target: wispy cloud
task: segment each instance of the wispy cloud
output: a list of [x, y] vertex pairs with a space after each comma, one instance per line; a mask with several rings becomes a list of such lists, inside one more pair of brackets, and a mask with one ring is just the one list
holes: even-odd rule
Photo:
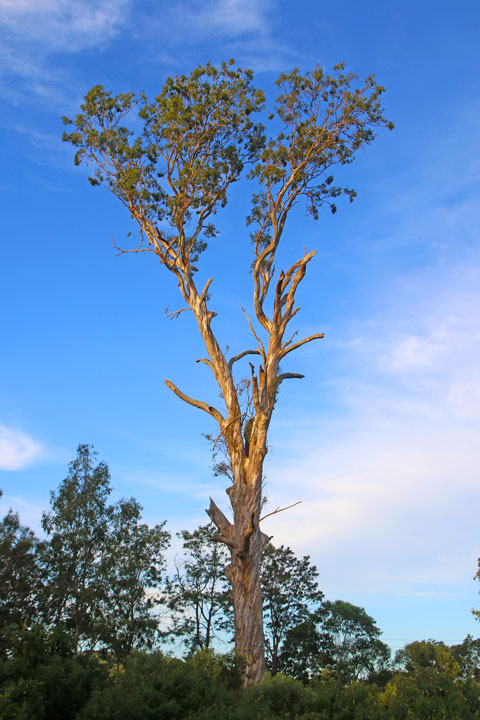
[[111, 41], [125, 24], [133, 0], [35, 0], [0, 0], [0, 30], [2, 34], [2, 46], [0, 50], [0, 93], [11, 102], [20, 102], [25, 93], [45, 102], [56, 100], [60, 94], [63, 105], [65, 101], [65, 87], [68, 83], [63, 71], [58, 65], [51, 62], [52, 58], [60, 53], [72, 54], [94, 47], [103, 47]]
[[39, 457], [42, 452], [42, 445], [23, 431], [17, 428], [10, 428], [0, 424], [0, 469], [5, 470], [18, 470], [26, 466]]

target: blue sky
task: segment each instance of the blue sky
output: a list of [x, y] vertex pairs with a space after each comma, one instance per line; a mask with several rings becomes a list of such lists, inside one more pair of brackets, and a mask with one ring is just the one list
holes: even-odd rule
[[[302, 504], [265, 522], [266, 532], [316, 562], [326, 596], [362, 604], [375, 618], [392, 646], [427, 636], [455, 643], [479, 631], [469, 609], [480, 606], [474, 575], [480, 550], [478, 511], [480, 496], [480, 247], [479, 3], [346, 1], [218, 0], [171, 2], [128, 0], [0, 0], [1, 216], [0, 487], [4, 490], [0, 512], [11, 506], [35, 529], [52, 489], [61, 481], [78, 443], [93, 443], [112, 471], [116, 497], [134, 495], [144, 506], [149, 523], [167, 519], [172, 532], [204, 523], [209, 494], [226, 509], [223, 481], [212, 477], [208, 446], [201, 434], [212, 430], [202, 413], [181, 403], [162, 383], [168, 377], [188, 393], [217, 397], [205, 368], [194, 363], [202, 350], [190, 317], [167, 321], [163, 309], [182, 306], [174, 283], [151, 256], [116, 256], [111, 240], [126, 245], [130, 222], [118, 201], [87, 183], [84, 171], [73, 167], [71, 148], [61, 143], [61, 115], [74, 115], [86, 90], [99, 83], [115, 92], [143, 89], [154, 96], [168, 74], [187, 73], [199, 63], [232, 58], [255, 71], [257, 83], [273, 98], [275, 76], [296, 66], [305, 71], [319, 63], [328, 68], [342, 60], [362, 77], [373, 72], [387, 89], [383, 105], [396, 130], [382, 133], [344, 174], [345, 184], [357, 188], [358, 200], [313, 224], [298, 212], [286, 235], [285, 258], [299, 256], [304, 248], [319, 248], [300, 293], [299, 332], [325, 332], [325, 339], [300, 350], [285, 369], [306, 374], [304, 381], [284, 385], [272, 427], [266, 490], [272, 508], [302, 500]], [[200, 274], [212, 274], [216, 328], [222, 341], [238, 352], [250, 341], [239, 305], [250, 303], [249, 244], [244, 218], [248, 211], [248, 188], [238, 187], [219, 221], [221, 233], [202, 259]]]

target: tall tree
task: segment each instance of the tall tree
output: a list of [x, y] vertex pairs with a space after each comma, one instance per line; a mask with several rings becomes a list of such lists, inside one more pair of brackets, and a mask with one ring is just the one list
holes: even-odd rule
[[191, 652], [211, 647], [212, 642], [218, 634], [231, 628], [232, 600], [224, 568], [228, 562], [228, 554], [225, 547], [215, 542], [215, 526], [211, 522], [191, 532], [184, 530], [177, 534], [183, 541], [183, 558], [176, 562], [176, 573], [167, 583], [168, 604], [173, 614], [173, 634], [182, 637]]
[[279, 671], [279, 657], [290, 630], [316, 617], [324, 594], [317, 588], [318, 572], [316, 567], [311, 564], [309, 556], [298, 559], [290, 548], [282, 546], [276, 548], [270, 543], [266, 546], [262, 560], [261, 575], [261, 585], [263, 598], [266, 656], [268, 668], [273, 675]]
[[[261, 554], [269, 538], [260, 530], [263, 466], [267, 450], [267, 435], [279, 388], [286, 379], [303, 377], [297, 373], [280, 371], [280, 364], [292, 351], [323, 336], [320, 332], [294, 341], [289, 325], [298, 312], [294, 296], [316, 251], [306, 252], [288, 268], [276, 273], [276, 257], [290, 212], [301, 199], [314, 219], [323, 204], [335, 211], [335, 200], [344, 193], [353, 201], [355, 191], [334, 185], [333, 167], [351, 163], [357, 151], [374, 140], [373, 127], [393, 126], [385, 120], [381, 106], [382, 89], [371, 76], [358, 86], [356, 76], [345, 72], [341, 63], [328, 75], [319, 67], [303, 76], [296, 70], [278, 77], [279, 92], [272, 116], [281, 130], [267, 139], [264, 128], [251, 119], [264, 105], [264, 94], [252, 86], [252, 72], [236, 68], [233, 59], [218, 69], [209, 64], [184, 75], [168, 79], [154, 103], [130, 93], [114, 96], [97, 85], [87, 94], [75, 121], [64, 118], [64, 124], [75, 126], [62, 137], [76, 148], [75, 162], [93, 166], [92, 185], [103, 185], [119, 198], [140, 229], [141, 245], [132, 252], [152, 252], [175, 278], [187, 309], [192, 310], [208, 356], [200, 359], [212, 372], [220, 391], [223, 407], [189, 396], [166, 379], [167, 386], [181, 399], [208, 414], [216, 422], [227, 447], [233, 482], [227, 490], [234, 515], [231, 523], [212, 500], [207, 512], [221, 534], [217, 538], [229, 548], [232, 558], [227, 570], [233, 593], [236, 651], [248, 660], [247, 682], [261, 680], [264, 672], [264, 645], [260, 575]], [[227, 358], [211, 325], [216, 313], [211, 307], [209, 291], [214, 278], [209, 278], [202, 289], [195, 284], [195, 269], [208, 240], [217, 234], [211, 218], [227, 203], [228, 190], [249, 163], [253, 195], [252, 207], [247, 222], [251, 227], [254, 317], [247, 317], [254, 344]], [[250, 362], [253, 414], [248, 418], [237, 391], [234, 366], [248, 355], [259, 362]], [[139, 104], [143, 130], [139, 136], [126, 126], [126, 116]]]

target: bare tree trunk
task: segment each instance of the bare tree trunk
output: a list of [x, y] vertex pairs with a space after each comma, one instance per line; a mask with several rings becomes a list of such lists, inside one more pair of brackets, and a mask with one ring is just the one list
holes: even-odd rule
[[260, 581], [260, 567], [263, 550], [269, 539], [260, 529], [262, 462], [255, 469], [253, 479], [244, 472], [243, 462], [236, 466], [232, 463], [234, 482], [227, 490], [233, 511], [234, 521], [232, 525], [212, 500], [207, 512], [222, 534], [218, 539], [229, 547], [231, 555], [231, 562], [225, 570], [232, 587], [235, 629], [235, 652], [246, 661], [244, 686], [262, 681], [265, 670], [264, 640], [263, 627], [263, 606]]

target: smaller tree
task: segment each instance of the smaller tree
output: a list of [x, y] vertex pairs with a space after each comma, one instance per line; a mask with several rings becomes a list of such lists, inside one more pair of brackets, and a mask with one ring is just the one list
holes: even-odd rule
[[184, 529], [176, 535], [183, 540], [184, 558], [176, 563], [176, 571], [172, 579], [167, 580], [168, 605], [173, 614], [173, 634], [184, 639], [190, 652], [210, 648], [213, 640], [223, 631], [233, 630], [233, 612], [231, 594], [225, 572], [225, 567], [229, 560], [228, 553], [225, 546], [214, 541], [216, 529], [212, 522], [197, 529], [192, 533]]
[[381, 633], [373, 618], [367, 614], [364, 608], [340, 600], [323, 602], [321, 624], [324, 666], [343, 684], [347, 684], [367, 676], [371, 673], [379, 672], [387, 665], [390, 657], [390, 649], [386, 644], [379, 640]]
[[92, 649], [96, 645], [103, 615], [102, 606], [106, 600], [108, 592], [101, 569], [102, 558], [107, 553], [107, 543], [109, 514], [107, 501], [111, 491], [109, 467], [104, 463], [95, 464], [96, 454], [89, 445], [79, 445], [76, 458], [69, 464], [69, 473], [56, 492], [51, 491], [51, 511], [42, 515], [42, 527], [50, 538], [48, 557], [50, 580], [50, 602], [53, 621], [62, 622], [74, 634], [75, 648]]
[[322, 636], [317, 625], [316, 618], [312, 615], [311, 617], [289, 629], [286, 633], [284, 642], [278, 658], [278, 669], [283, 673], [306, 684], [321, 673], [324, 646]]
[[141, 522], [142, 506], [132, 497], [130, 500], [122, 500], [109, 509], [109, 521], [107, 541], [107, 551], [101, 560], [100, 569], [102, 584], [108, 591], [105, 597], [103, 607], [103, 622], [99, 631], [99, 641], [112, 651], [117, 659], [123, 661], [136, 648], [153, 647], [158, 635], [158, 619], [152, 612], [163, 601], [158, 589], [162, 586], [165, 567], [164, 553], [170, 542], [170, 534], [164, 529], [165, 521], [151, 528]]
[[279, 659], [288, 633], [298, 626], [314, 618], [324, 595], [317, 587], [318, 570], [311, 563], [308, 555], [299, 560], [290, 548], [282, 545], [278, 549], [270, 543], [266, 546], [262, 560], [261, 575], [265, 636], [265, 643], [267, 667], [274, 676], [279, 670]]

